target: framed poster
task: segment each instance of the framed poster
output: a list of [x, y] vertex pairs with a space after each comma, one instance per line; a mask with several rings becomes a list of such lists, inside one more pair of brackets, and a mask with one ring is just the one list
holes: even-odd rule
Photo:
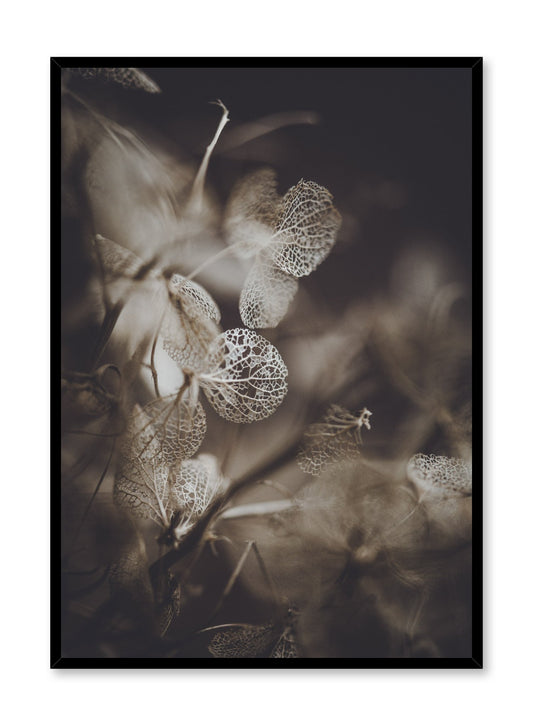
[[52, 58], [52, 237], [61, 239], [61, 253], [52, 245], [54, 305], [53, 386], [54, 425], [52, 488], [52, 667], [206, 668], [211, 667], [482, 668], [481, 549], [481, 225], [482, 62], [481, 58], [242, 58], [124, 59]]

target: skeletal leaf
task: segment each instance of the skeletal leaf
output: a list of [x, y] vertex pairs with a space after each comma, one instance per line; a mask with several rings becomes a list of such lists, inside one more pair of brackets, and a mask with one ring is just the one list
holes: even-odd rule
[[358, 458], [361, 441], [361, 432], [363, 427], [371, 429], [369, 418], [372, 414], [366, 407], [356, 415], [351, 413], [341, 406], [334, 404], [329, 407], [323, 420], [310, 426], [305, 433], [303, 438], [302, 447], [297, 456], [297, 463], [303, 471], [316, 476], [323, 472], [329, 465]]
[[129, 604], [133, 604], [143, 609], [150, 610], [154, 607], [153, 592], [148, 572], [148, 564], [144, 544], [139, 545], [122, 551], [111, 565], [108, 580], [111, 596]]
[[472, 494], [472, 474], [471, 465], [462, 459], [450, 458], [445, 456], [427, 455], [418, 453], [411, 458], [407, 466], [407, 476], [417, 487], [430, 494], [445, 497], [468, 496]]
[[270, 416], [282, 402], [287, 392], [287, 369], [277, 349], [267, 340], [253, 331], [237, 328], [225, 332], [217, 337], [210, 346], [205, 369], [199, 376], [199, 381], [206, 395], [216, 412], [224, 418], [241, 423], [257, 421]]
[[209, 652], [216, 658], [242, 658], [265, 657], [275, 642], [275, 627], [271, 624], [265, 625], [231, 625], [216, 633], [208, 646]]
[[219, 327], [207, 319], [192, 320], [184, 314], [171, 308], [166, 313], [162, 327], [163, 341], [163, 347], [167, 354], [182, 368], [186, 368], [196, 371], [204, 370], [207, 353], [210, 345], [220, 332]]
[[149, 93], [159, 93], [160, 89], [156, 83], [146, 74], [137, 68], [71, 68], [70, 70], [87, 79], [101, 78], [107, 81], [113, 82], [125, 88], [142, 90]]
[[328, 190], [314, 182], [301, 180], [298, 184], [291, 188], [283, 198], [281, 210], [276, 223], [274, 237], [276, 241], [273, 252], [275, 264], [286, 273], [298, 277], [306, 276], [313, 272], [328, 255], [336, 241], [336, 236], [341, 224], [341, 217], [332, 203], [332, 196]]
[[206, 415], [201, 403], [191, 397], [189, 391], [182, 394], [172, 395], [156, 399], [143, 407], [136, 405], [130, 418], [122, 449], [125, 455], [131, 458], [138, 457], [141, 461], [148, 462], [159, 457], [169, 467], [195, 454], [204, 439], [206, 431]]
[[144, 462], [138, 457], [131, 459], [122, 457], [115, 481], [114, 498], [118, 505], [128, 508], [135, 516], [148, 518], [158, 523], [164, 531], [160, 541], [170, 545], [184, 537], [200, 518], [214, 499], [226, 487], [227, 482], [220, 474], [215, 457], [203, 453], [197, 459], [185, 460], [178, 466], [169, 467], [162, 463], [161, 457], [155, 457], [149, 462]]
[[117, 243], [98, 234], [94, 239], [94, 245], [106, 279], [111, 279], [122, 277], [134, 278], [141, 271], [145, 264], [139, 257], [128, 249]]
[[300, 181], [281, 199], [277, 193], [275, 173], [270, 169], [263, 169], [244, 178], [236, 186], [227, 205], [225, 225], [226, 233], [237, 254], [243, 257], [254, 256], [255, 260], [247, 278], [241, 295], [239, 307], [243, 323], [253, 328], [275, 327], [281, 321], [297, 291], [296, 278], [310, 274], [327, 256], [334, 245], [341, 217], [332, 205], [332, 197], [328, 190], [313, 182]]
[[271, 244], [274, 225], [281, 199], [276, 190], [277, 186], [276, 174], [271, 168], [264, 168], [247, 175], [235, 185], [227, 204], [224, 225], [227, 238], [239, 256], [246, 258], [254, 255], [259, 251]]
[[243, 624], [229, 625], [215, 634], [207, 648], [215, 658], [234, 658], [257, 657], [280, 658], [298, 658], [299, 656], [293, 631], [290, 625], [280, 632], [280, 627], [270, 623], [263, 625], [251, 625]]
[[169, 470], [160, 457], [154, 458], [149, 462], [144, 462], [140, 457], [130, 458], [122, 456], [119, 461], [115, 479], [113, 495], [115, 503], [119, 506], [130, 510], [134, 516], [153, 520], [163, 528], [168, 528], [170, 524], [171, 514], [169, 510]]
[[178, 540], [183, 537], [204, 513], [215, 497], [224, 490], [227, 482], [220, 474], [216, 458], [208, 454], [201, 454], [195, 459], [183, 461], [181, 465], [172, 478], [170, 493], [170, 503], [173, 511], [179, 513], [178, 522], [175, 533]]
[[243, 323], [250, 328], [267, 328], [276, 327], [286, 314], [288, 308], [298, 289], [298, 281], [292, 276], [287, 274], [273, 264], [271, 254], [266, 249], [258, 255], [245, 281], [239, 302], [239, 310]]
[[179, 616], [181, 609], [181, 587], [179, 582], [175, 582], [173, 577], [168, 574], [166, 592], [164, 597], [158, 609], [158, 615], [160, 635], [164, 636], [175, 618]]
[[220, 311], [216, 303], [206, 290], [199, 284], [175, 273], [168, 282], [169, 295], [175, 307], [182, 309], [190, 319], [206, 318], [218, 324], [221, 317]]
[[169, 281], [168, 290], [170, 305], [163, 324], [163, 346], [167, 353], [179, 366], [201, 371], [204, 365], [206, 356], [209, 346], [219, 333], [220, 311], [215, 302], [202, 286], [175, 273]]
[[270, 657], [273, 658], [298, 658], [299, 656], [297, 647], [294, 639], [291, 634], [287, 632], [282, 635], [275, 647]]

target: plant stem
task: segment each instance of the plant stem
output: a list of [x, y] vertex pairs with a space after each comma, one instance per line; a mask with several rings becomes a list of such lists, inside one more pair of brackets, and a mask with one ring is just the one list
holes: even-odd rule
[[236, 506], [226, 510], [220, 515], [220, 519], [233, 519], [243, 517], [263, 516], [287, 510], [294, 505], [293, 500], [289, 499], [263, 502], [258, 502]]
[[214, 136], [211, 142], [207, 147], [201, 164], [193, 184], [189, 204], [189, 209], [194, 213], [201, 213], [203, 204], [203, 195], [207, 170], [210, 158], [222, 131], [229, 120], [229, 111], [221, 101], [217, 100], [214, 104], [221, 107], [223, 113]]
[[86, 507], [72, 541], [69, 554], [66, 557], [64, 564], [65, 567], [71, 556], [78, 539], [83, 526], [89, 513], [91, 507], [105, 478], [114, 453], [116, 442], [116, 437], [114, 437], [112, 443], [105, 466], [96, 486]]
[[294, 457], [299, 449], [301, 441], [301, 433], [276, 457], [260, 465], [232, 483], [223, 496], [213, 501], [202, 517], [180, 544], [178, 549], [169, 551], [150, 566], [150, 574], [153, 578], [161, 561], [165, 569], [172, 567], [189, 554], [204, 540], [210, 526], [219, 515], [222, 510], [237, 493], [249, 485], [254, 484], [260, 479], [264, 479], [268, 474], [284, 465]]
[[210, 257], [205, 260], [186, 277], [187, 280], [192, 280], [202, 271], [213, 263], [229, 254], [233, 253], [234, 245], [229, 246], [224, 248]]
[[248, 556], [254, 545], [254, 541], [249, 541], [231, 575], [217, 604], [208, 619], [205, 625], [210, 625], [220, 611], [226, 599], [230, 593], [243, 567]]
[[154, 386], [155, 394], [157, 398], [160, 398], [160, 393], [158, 385], [158, 375], [157, 370], [155, 366], [155, 353], [158, 340], [165, 314], [165, 312], [163, 312], [154, 338], [151, 350], [150, 363], [150, 367], [152, 375]]

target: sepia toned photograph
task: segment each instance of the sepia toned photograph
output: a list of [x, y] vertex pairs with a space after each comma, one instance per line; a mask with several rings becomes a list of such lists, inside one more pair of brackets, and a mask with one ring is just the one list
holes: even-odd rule
[[93, 668], [481, 668], [481, 373], [474, 364], [481, 356], [481, 58], [356, 59], [254, 58], [123, 59], [51, 58], [52, 287], [55, 298], [52, 397], [57, 416], [52, 441], [52, 668]]

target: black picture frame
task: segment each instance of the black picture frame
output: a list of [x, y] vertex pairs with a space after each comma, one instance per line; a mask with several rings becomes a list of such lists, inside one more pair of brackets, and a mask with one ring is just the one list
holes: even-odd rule
[[[51, 636], [50, 667], [56, 669], [133, 668], [193, 668], [269, 668], [416, 669], [483, 669], [483, 370], [482, 361], [483, 339], [483, 202], [483, 58], [477, 57], [445, 58], [416, 57], [394, 58], [207, 58], [95, 58], [53, 57], [50, 64], [51, 70], [51, 307], [51, 411]], [[327, 69], [334, 73], [336, 69], [432, 69], [457, 68], [469, 70], [471, 74], [472, 150], [471, 166], [472, 170], [472, 240], [473, 366], [472, 389], [474, 420], [472, 445], [474, 478], [473, 490], [472, 635], [472, 658], [377, 658], [279, 659], [275, 660], [243, 658], [237, 660], [198, 658], [175, 659], [145, 658], [75, 658], [63, 656], [61, 644], [61, 564], [60, 519], [61, 497], [59, 481], [60, 463], [60, 339], [61, 335], [60, 312], [60, 279], [61, 257], [60, 247], [56, 242], [61, 236], [61, 69], [85, 67], [141, 67], [146, 70], [158, 68], [284, 68]]]

